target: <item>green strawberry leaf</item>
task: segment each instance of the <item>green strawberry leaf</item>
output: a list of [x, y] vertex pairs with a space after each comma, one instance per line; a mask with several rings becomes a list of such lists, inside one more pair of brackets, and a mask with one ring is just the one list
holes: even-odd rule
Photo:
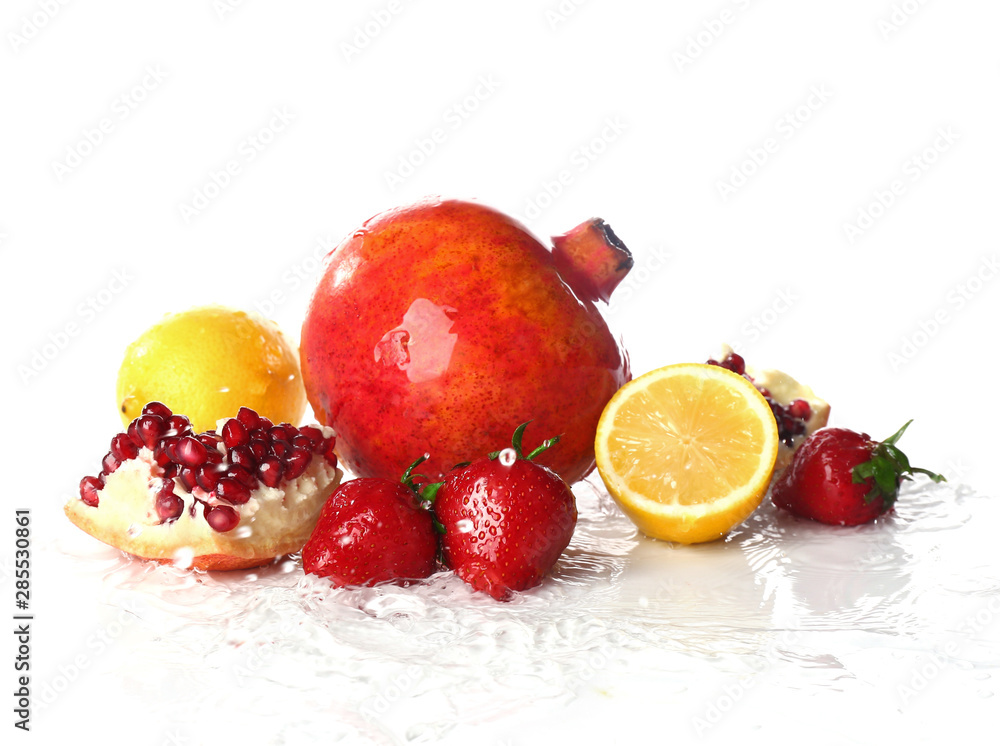
[[911, 419], [895, 433], [884, 441], [875, 444], [872, 448], [872, 457], [867, 461], [856, 465], [852, 471], [852, 482], [856, 484], [869, 484], [870, 488], [864, 499], [869, 503], [881, 496], [886, 511], [894, 504], [898, 496], [899, 484], [904, 480], [910, 480], [913, 473], [923, 473], [938, 483], [946, 480], [943, 476], [921, 468], [912, 467], [907, 456], [895, 445], [912, 422]]

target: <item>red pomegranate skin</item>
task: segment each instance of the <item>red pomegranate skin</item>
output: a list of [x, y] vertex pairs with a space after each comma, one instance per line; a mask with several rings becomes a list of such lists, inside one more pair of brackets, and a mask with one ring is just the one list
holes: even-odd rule
[[436, 480], [454, 466], [509, 445], [510, 434], [521, 422], [532, 421], [523, 443], [526, 454], [548, 437], [560, 435], [561, 441], [536, 459], [573, 484], [594, 469], [593, 443], [599, 418], [607, 401], [630, 377], [628, 361], [594, 304], [576, 296], [554, 268], [551, 252], [515, 220], [492, 208], [464, 201], [430, 200], [381, 213], [368, 221], [329, 254], [303, 323], [300, 350], [304, 383], [317, 419], [335, 430], [338, 456], [356, 476], [396, 479], [420, 454], [431, 454], [418, 471]]

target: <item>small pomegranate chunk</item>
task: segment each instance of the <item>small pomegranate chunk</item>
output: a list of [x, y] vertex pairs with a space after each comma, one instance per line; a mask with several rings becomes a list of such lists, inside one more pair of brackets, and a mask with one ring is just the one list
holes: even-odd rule
[[[807, 423], [813, 414], [808, 401], [798, 399], [785, 406], [774, 400], [770, 392], [765, 388], [755, 384], [758, 390], [766, 400], [774, 416], [778, 427], [779, 441], [790, 448], [794, 447], [794, 437], [805, 434], [807, 430]], [[753, 383], [754, 379], [746, 373], [746, 365], [743, 357], [734, 352], [730, 352], [722, 361], [708, 360], [707, 364], [720, 366], [742, 376]]]
[[[225, 421], [219, 433], [213, 430], [194, 434], [187, 416], [176, 414], [160, 402], [150, 402], [124, 432], [114, 436], [109, 452], [102, 459], [102, 472], [96, 477], [84, 477], [80, 484], [81, 500], [94, 507], [99, 505], [98, 492], [105, 486], [105, 478], [116, 471], [125, 460], [138, 458], [141, 447], [152, 451], [156, 479], [149, 484], [155, 490], [154, 505], [161, 522], [174, 521], [182, 516], [186, 505], [203, 504], [205, 520], [218, 532], [229, 531], [239, 523], [240, 515], [234, 507], [247, 503], [261, 482], [272, 488], [280, 487], [282, 482], [298, 478], [306, 471], [315, 453], [324, 455], [335, 467], [336, 459], [332, 451], [334, 439], [325, 437], [320, 428], [309, 426], [299, 429], [288, 423], [276, 424], [243, 406], [236, 417]], [[225, 503], [210, 505], [212, 495]], [[193, 493], [187, 503], [185, 493]]]

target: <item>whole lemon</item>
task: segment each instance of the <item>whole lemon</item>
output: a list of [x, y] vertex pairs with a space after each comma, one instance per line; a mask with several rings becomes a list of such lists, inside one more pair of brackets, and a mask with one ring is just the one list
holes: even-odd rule
[[241, 406], [246, 406], [276, 422], [298, 423], [304, 414], [306, 399], [296, 349], [286, 339], [276, 324], [261, 317], [221, 306], [206, 306], [168, 315], [145, 332], [127, 348], [117, 381], [117, 400], [123, 423], [129, 424], [149, 401], [161, 401], [175, 412], [188, 416], [196, 432], [215, 428], [218, 419], [235, 416]]

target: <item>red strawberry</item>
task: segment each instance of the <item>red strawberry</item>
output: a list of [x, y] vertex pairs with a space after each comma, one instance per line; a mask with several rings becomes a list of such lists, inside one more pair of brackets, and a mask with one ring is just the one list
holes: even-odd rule
[[342, 483], [324, 504], [316, 526], [302, 551], [303, 567], [306, 572], [331, 579], [335, 586], [356, 585], [371, 585], [384, 581], [426, 578], [436, 570], [437, 536], [430, 512], [422, 507], [413, 486], [412, 469], [428, 457], [424, 456], [411, 465], [399, 482], [381, 478], [361, 478]]
[[799, 516], [834, 525], [852, 526], [872, 521], [894, 507], [900, 483], [914, 473], [924, 473], [936, 482], [944, 481], [944, 477], [923, 469], [911, 467], [906, 456], [895, 445], [912, 420], [884, 442], [873, 441], [868, 435], [841, 428], [826, 428], [816, 431], [803, 442], [789, 466], [773, 484], [771, 496], [774, 504]]
[[434, 510], [443, 529], [441, 540], [444, 562], [466, 582], [500, 600], [507, 600], [511, 593], [538, 585], [555, 563], [570, 541], [577, 521], [577, 511], [573, 494], [568, 486], [556, 473], [531, 461], [533, 457], [557, 442], [558, 438], [548, 440], [524, 458], [520, 446], [526, 423], [517, 428], [512, 439], [513, 447], [454, 469], [435, 490], [433, 484], [423, 492], [434, 499]]

